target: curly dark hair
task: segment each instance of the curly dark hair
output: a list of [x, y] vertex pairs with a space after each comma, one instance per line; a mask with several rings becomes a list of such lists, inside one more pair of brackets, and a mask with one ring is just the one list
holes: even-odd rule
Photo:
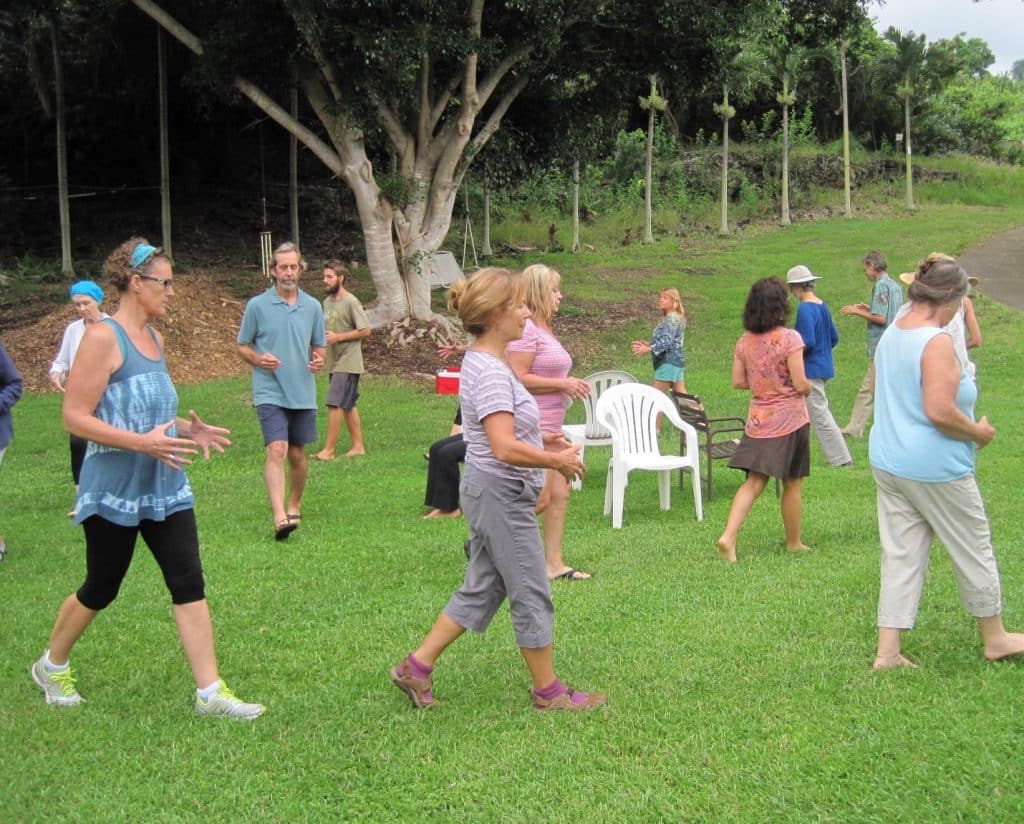
[[763, 333], [780, 326], [786, 326], [790, 313], [787, 286], [778, 277], [769, 277], [757, 281], [752, 286], [745, 305], [743, 317], [743, 325], [746, 330], [755, 333]]
[[135, 269], [132, 268], [131, 261], [132, 253], [139, 244], [150, 245], [147, 239], [143, 237], [135, 236], [121, 243], [108, 257], [104, 262], [103, 271], [107, 279], [120, 292], [126, 291], [133, 274], [147, 275], [153, 263], [157, 259], [170, 260], [161, 248], [157, 248], [145, 262]]

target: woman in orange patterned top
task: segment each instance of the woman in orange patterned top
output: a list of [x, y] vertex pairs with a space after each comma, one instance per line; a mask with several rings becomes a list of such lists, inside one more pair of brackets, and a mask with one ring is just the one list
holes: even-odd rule
[[736, 538], [755, 501], [764, 489], [770, 477], [781, 478], [783, 485], [781, 508], [787, 547], [791, 552], [808, 550], [801, 539], [802, 497], [803, 478], [809, 475], [809, 419], [805, 398], [812, 388], [804, 372], [802, 337], [795, 330], [786, 328], [790, 310], [786, 285], [779, 278], [764, 278], [753, 285], [747, 299], [743, 317], [745, 333], [736, 344], [732, 370], [732, 383], [735, 388], [750, 390], [752, 396], [744, 434], [729, 466], [747, 471], [747, 479], [737, 492], [731, 505], [725, 529], [716, 544], [724, 561], [736, 562]]

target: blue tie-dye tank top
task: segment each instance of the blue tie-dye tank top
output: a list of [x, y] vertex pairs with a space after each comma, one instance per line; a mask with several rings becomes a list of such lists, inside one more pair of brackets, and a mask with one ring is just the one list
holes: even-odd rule
[[[176, 512], [192, 508], [194, 503], [191, 487], [183, 470], [174, 469], [143, 453], [118, 449], [89, 442], [81, 474], [75, 521], [80, 523], [94, 514], [121, 526], [137, 526], [141, 520], [161, 521]], [[113, 327], [124, 361], [112, 375], [107, 388], [94, 413], [99, 419], [116, 427], [137, 433], [145, 433], [176, 418], [178, 405], [177, 393], [170, 379], [162, 351], [157, 359], [151, 359], [140, 353], [120, 325], [110, 317], [102, 321]], [[172, 427], [166, 433], [174, 438], [176, 429]], [[156, 335], [150, 327], [149, 332], [156, 344]]]

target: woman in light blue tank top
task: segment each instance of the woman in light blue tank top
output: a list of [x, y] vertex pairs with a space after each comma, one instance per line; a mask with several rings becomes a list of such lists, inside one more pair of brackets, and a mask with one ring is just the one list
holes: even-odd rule
[[874, 670], [916, 665], [901, 653], [902, 633], [914, 626], [926, 575], [931, 542], [937, 536], [949, 553], [963, 608], [977, 620], [987, 660], [993, 661], [1024, 654], [1024, 634], [1006, 632], [1001, 616], [1001, 585], [985, 510], [974, 476], [975, 450], [991, 442], [996, 432], [985, 416], [975, 421], [974, 410], [977, 392], [972, 378], [955, 354], [952, 339], [943, 329], [958, 310], [969, 283], [963, 269], [952, 259], [922, 265], [909, 289], [910, 309], [884, 332], [875, 353], [876, 376], [875, 425], [871, 428], [869, 453], [877, 488], [877, 507], [881, 546], [881, 578], [877, 623], [879, 635]]
[[178, 398], [165, 366], [162, 337], [149, 325], [164, 315], [175, 284], [169, 259], [141, 238], [131, 238], [115, 250], [105, 263], [105, 274], [121, 294], [116, 314], [87, 330], [68, 378], [63, 407], [64, 424], [70, 433], [89, 441], [81, 476], [75, 519], [85, 531], [87, 576], [82, 586], [64, 600], [51, 634], [49, 648], [31, 667], [32, 680], [43, 690], [47, 703], [67, 708], [82, 703], [69, 662], [70, 651], [98, 613], [114, 600], [131, 562], [137, 537], [141, 535], [160, 567], [171, 595], [175, 622], [196, 683], [195, 709], [198, 713], [252, 719], [263, 713], [263, 705], [241, 702], [220, 679], [214, 649], [212, 624], [206, 600], [191, 488], [183, 470], [200, 448], [207, 459], [211, 449], [222, 452], [229, 443], [227, 429], [207, 425], [191, 410], [187, 419], [178, 416]]

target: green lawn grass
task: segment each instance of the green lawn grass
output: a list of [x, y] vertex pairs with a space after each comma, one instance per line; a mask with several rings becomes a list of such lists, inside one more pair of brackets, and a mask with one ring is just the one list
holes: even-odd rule
[[[830, 471], [815, 444], [805, 495], [805, 556], [785, 553], [775, 498], [767, 492], [740, 533], [738, 566], [722, 564], [714, 546], [741, 474], [721, 467], [702, 524], [695, 521], [690, 493], [674, 487], [671, 512], [658, 511], [655, 478], [636, 472], [628, 489], [623, 530], [614, 532], [602, 514], [605, 451], [588, 451], [589, 477], [571, 502], [565, 540], [567, 561], [595, 574], [590, 582], [556, 584], [556, 664], [568, 684], [608, 691], [608, 707], [582, 716], [542, 716], [530, 710], [529, 682], [504, 609], [485, 636], [466, 635], [435, 669], [436, 711], [415, 712], [386, 673], [425, 633], [463, 573], [463, 521], [421, 521], [426, 445], [447, 431], [455, 401], [388, 376], [368, 375], [360, 399], [368, 457], [311, 465], [302, 526], [287, 543], [275, 544], [261, 479], [262, 449], [244, 378], [179, 387], [182, 405], [234, 430], [230, 452], [190, 467], [223, 675], [243, 698], [267, 703], [268, 715], [251, 724], [194, 716], [191, 684], [157, 567], [141, 546], [119, 598], [82, 638], [72, 658], [86, 704], [68, 711], [46, 706], [27, 669], [43, 649], [58, 605], [84, 573], [82, 532], [67, 522], [71, 488], [57, 395], [28, 396], [15, 408], [16, 437], [0, 470], [0, 520], [11, 554], [0, 567], [0, 726], [5, 732], [0, 820], [289, 821], [1019, 821], [1024, 815], [1024, 794], [1019, 781], [1021, 665], [984, 663], [973, 623], [959, 606], [948, 560], [936, 550], [919, 622], [904, 646], [922, 669], [872, 674], [879, 555], [873, 489], [864, 441], [854, 444], [855, 468]], [[719, 239], [662, 238], [654, 246], [546, 256], [564, 274], [565, 312], [594, 322], [595, 340], [580, 359], [578, 372], [625, 367], [647, 381], [650, 364], [629, 354], [628, 341], [651, 332], [658, 287], [679, 285], [689, 312], [687, 384], [718, 414], [744, 413], [748, 396], [729, 387], [729, 366], [745, 293], [752, 281], [802, 261], [823, 277], [818, 292], [834, 309], [870, 293], [858, 261], [869, 248], [883, 249], [898, 273], [935, 248], [958, 253], [985, 236], [1024, 221], [1024, 207], [1007, 196], [999, 206], [927, 201], [918, 212], [870, 220], [834, 220]], [[977, 304], [986, 344], [977, 351], [982, 412], [999, 430], [995, 442], [979, 454], [978, 477], [991, 516], [1010, 629], [1024, 627], [1024, 563], [1019, 498], [1021, 315], [981, 296]], [[843, 318], [831, 399], [838, 418], [845, 417], [865, 367], [863, 323]], [[641, 306], [635, 320], [604, 330], [598, 323], [616, 302]]]

